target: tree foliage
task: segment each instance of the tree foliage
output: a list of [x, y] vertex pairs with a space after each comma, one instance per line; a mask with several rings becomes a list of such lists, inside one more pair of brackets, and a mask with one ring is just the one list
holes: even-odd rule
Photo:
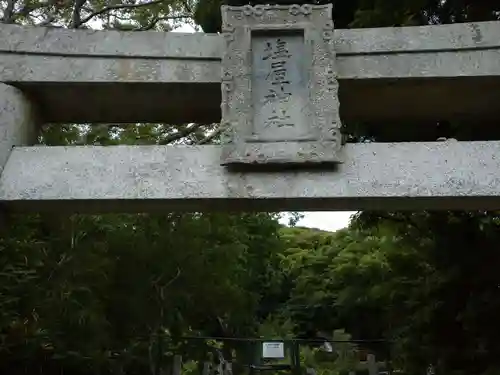
[[[318, 4], [333, 3], [333, 18], [336, 28], [390, 27], [405, 26], [412, 26], [432, 24], [441, 24], [497, 20], [500, 6], [496, 0], [316, 0], [309, 3]], [[293, 3], [287, 0], [199, 0], [195, 9], [195, 21], [202, 26], [204, 32], [219, 32], [221, 26], [219, 12], [219, 8], [221, 4], [235, 5], [254, 4]]]
[[98, 28], [137, 31], [151, 30], [168, 31], [178, 26], [182, 22], [192, 22], [193, 13], [192, 8], [194, 4], [191, 0], [151, 0], [147, 1], [139, 0], [112, 0], [108, 1], [100, 0], [49, 0], [45, 1], [25, 0], [0, 0], [1, 18], [4, 23], [16, 23], [30, 25], [75, 28]]

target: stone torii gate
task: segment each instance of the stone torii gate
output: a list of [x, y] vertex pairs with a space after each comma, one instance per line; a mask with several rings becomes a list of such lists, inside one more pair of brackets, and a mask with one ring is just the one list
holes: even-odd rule
[[[500, 141], [366, 143], [342, 145], [339, 129], [341, 121], [371, 120], [404, 127], [423, 120], [452, 119], [497, 122], [500, 114], [500, 22], [416, 27], [351, 30], [334, 30], [328, 6], [296, 5], [288, 6], [222, 7], [224, 27], [222, 35], [72, 30], [0, 25], [0, 203], [11, 211], [138, 212], [161, 210], [302, 210], [415, 209], [500, 209]], [[44, 122], [141, 122], [220, 122], [224, 129], [223, 146], [82, 146], [60, 147], [32, 146], [38, 126]]]

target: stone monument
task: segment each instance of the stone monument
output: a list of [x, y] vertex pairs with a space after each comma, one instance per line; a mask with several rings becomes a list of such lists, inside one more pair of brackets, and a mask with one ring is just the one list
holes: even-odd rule
[[335, 164], [341, 162], [340, 154], [341, 142], [337, 77], [331, 14], [331, 5], [264, 5], [236, 7], [222, 6], [223, 33], [225, 48], [222, 58], [222, 125], [225, 129], [221, 164], [226, 166], [304, 164]]

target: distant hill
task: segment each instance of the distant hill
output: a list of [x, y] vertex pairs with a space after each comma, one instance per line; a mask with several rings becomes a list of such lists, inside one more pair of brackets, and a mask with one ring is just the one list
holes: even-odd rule
[[335, 232], [331, 232], [315, 228], [301, 227], [300, 226], [292, 227], [283, 226], [280, 230], [280, 234], [287, 248], [292, 248], [311, 249], [318, 248], [322, 246], [329, 245], [333, 243], [339, 232], [346, 230], [344, 229]]

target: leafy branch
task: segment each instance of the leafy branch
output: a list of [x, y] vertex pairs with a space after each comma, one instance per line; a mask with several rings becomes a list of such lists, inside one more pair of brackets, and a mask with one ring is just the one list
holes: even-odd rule
[[15, 18], [14, 15], [14, 11], [16, 0], [7, 0], [7, 5], [5, 9], [4, 10], [4, 14], [2, 20], [3, 23], [14, 23]]
[[209, 143], [219, 135], [226, 129], [219, 125], [215, 130], [199, 141], [195, 144], [201, 145]]
[[127, 4], [111, 5], [103, 8], [99, 10], [95, 11], [86, 17], [82, 19], [79, 18], [80, 11], [86, 1], [87, 0], [76, 0], [73, 15], [72, 23], [70, 27], [73, 28], [77, 28], [93, 19], [95, 17], [114, 10], [129, 9], [133, 9], [155, 5], [160, 4], [166, 0], [156, 0], [148, 2], [141, 3], [135, 4]]
[[187, 14], [185, 15], [170, 16], [162, 17], [156, 17], [150, 22], [146, 25], [135, 29], [137, 31], [145, 31], [153, 29], [160, 21], [164, 21], [180, 19], [188, 19], [192, 18], [192, 15]]
[[175, 133], [168, 136], [159, 142], [160, 145], [166, 145], [179, 140], [182, 138], [186, 137], [191, 134], [202, 126], [202, 124], [192, 124], [180, 130], [179, 130]]

